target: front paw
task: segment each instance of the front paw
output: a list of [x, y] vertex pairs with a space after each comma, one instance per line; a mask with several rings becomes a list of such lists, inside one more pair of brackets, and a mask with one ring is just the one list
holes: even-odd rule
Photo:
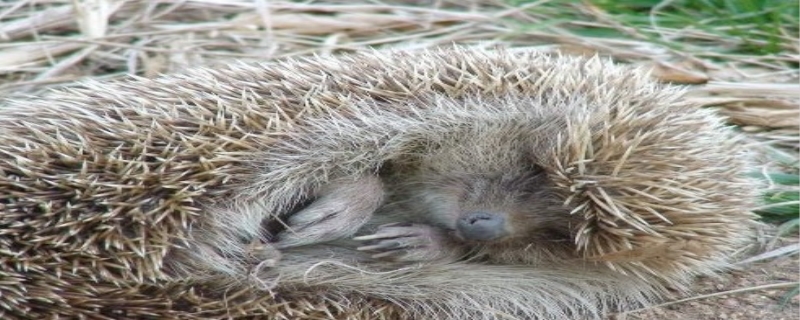
[[379, 226], [377, 231], [373, 234], [352, 238], [357, 241], [364, 241], [368, 244], [360, 247], [356, 250], [372, 252], [372, 258], [394, 261], [416, 262], [425, 261], [456, 261], [461, 254], [460, 248], [444, 230], [424, 224], [398, 223]]
[[372, 217], [372, 213], [381, 205], [383, 197], [382, 182], [375, 176], [365, 176], [356, 179], [346, 178], [333, 182], [321, 191], [319, 198], [304, 209], [288, 217], [285, 221], [287, 230], [278, 234], [275, 246], [282, 249], [330, 241], [344, 238], [348, 238], [354, 234]]

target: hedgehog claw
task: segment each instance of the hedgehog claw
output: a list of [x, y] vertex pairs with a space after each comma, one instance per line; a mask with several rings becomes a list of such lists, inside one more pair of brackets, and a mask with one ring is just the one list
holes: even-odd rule
[[432, 261], [451, 256], [454, 251], [450, 241], [443, 230], [428, 225], [404, 223], [393, 223], [380, 226], [374, 234], [354, 237], [354, 241], [368, 241], [369, 245], [355, 248], [360, 251], [373, 252], [372, 258], [399, 261]]

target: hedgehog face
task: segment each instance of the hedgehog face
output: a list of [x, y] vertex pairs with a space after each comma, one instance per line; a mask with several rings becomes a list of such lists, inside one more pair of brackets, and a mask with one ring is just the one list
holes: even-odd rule
[[454, 235], [462, 241], [479, 244], [508, 244], [517, 243], [524, 245], [543, 239], [552, 240], [556, 239], [565, 240], [570, 238], [570, 226], [568, 209], [564, 208], [551, 191], [551, 186], [545, 174], [537, 168], [523, 170], [514, 170], [501, 173], [487, 174], [464, 174], [440, 176], [421, 184], [418, 190], [423, 204], [427, 204], [428, 216], [432, 223], [453, 231]]

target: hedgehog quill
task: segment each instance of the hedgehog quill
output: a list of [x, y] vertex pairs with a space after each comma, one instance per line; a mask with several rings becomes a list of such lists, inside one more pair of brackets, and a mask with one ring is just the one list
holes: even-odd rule
[[111, 82], [90, 81], [36, 98], [6, 102], [0, 108], [0, 310], [1, 318], [80, 317], [102, 319], [154, 317], [187, 319], [262, 316], [277, 319], [332, 317], [354, 319], [516, 319], [595, 318], [655, 301], [670, 289], [684, 290], [694, 276], [724, 270], [731, 256], [750, 243], [754, 224], [755, 188], [745, 173], [753, 166], [737, 135], [715, 114], [683, 100], [683, 89], [653, 82], [646, 71], [617, 65], [599, 58], [585, 59], [530, 52], [455, 48], [425, 51], [374, 52], [189, 70], [184, 73]]

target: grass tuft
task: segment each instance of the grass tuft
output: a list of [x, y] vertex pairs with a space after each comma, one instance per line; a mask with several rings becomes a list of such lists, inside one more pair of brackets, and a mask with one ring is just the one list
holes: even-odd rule
[[800, 224], [800, 187], [800, 177], [796, 172], [791, 174], [780, 172], [768, 173], [766, 179], [775, 184], [774, 190], [766, 191], [764, 197], [765, 207], [755, 211], [767, 222], [779, 224], [779, 234], [784, 235], [795, 233], [799, 230]]
[[648, 0], [628, 1], [596, 0], [590, 2], [609, 13], [614, 19], [627, 26], [638, 29], [652, 36], [657, 36], [659, 27], [681, 31], [694, 32], [700, 31], [726, 40], [729, 44], [723, 48], [724, 52], [732, 53], [768, 55], [782, 52], [789, 43], [785, 37], [797, 37], [800, 13], [798, 3], [794, 1], [776, 0], [682, 0], [670, 1]]

